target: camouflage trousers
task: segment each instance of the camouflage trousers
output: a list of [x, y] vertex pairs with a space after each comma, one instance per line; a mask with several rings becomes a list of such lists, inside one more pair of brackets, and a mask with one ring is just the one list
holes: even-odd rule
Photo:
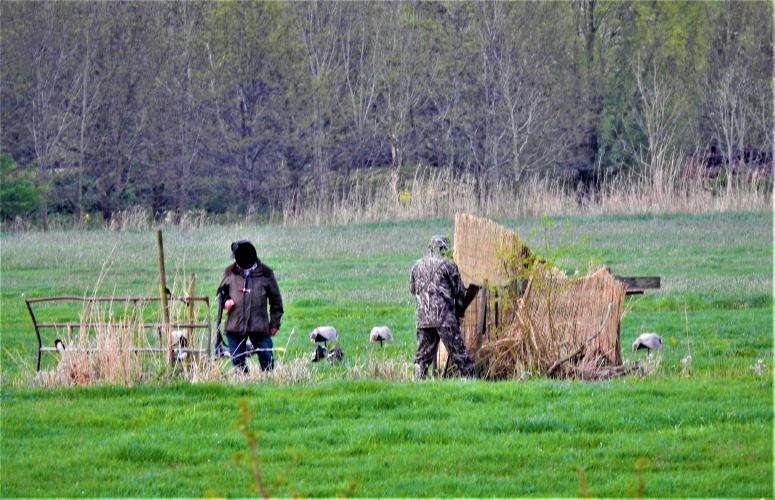
[[434, 362], [440, 341], [444, 343], [449, 355], [449, 359], [457, 366], [461, 376], [470, 377], [474, 375], [474, 361], [467, 351], [459, 327], [439, 327], [435, 328], [417, 328], [417, 335], [418, 346], [415, 358], [415, 377], [420, 378], [426, 378], [428, 367]]

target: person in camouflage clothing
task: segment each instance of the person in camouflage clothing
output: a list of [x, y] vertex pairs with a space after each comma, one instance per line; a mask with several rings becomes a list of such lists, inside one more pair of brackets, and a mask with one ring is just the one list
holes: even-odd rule
[[460, 322], [464, 312], [464, 300], [466, 291], [456, 264], [444, 255], [448, 251], [449, 243], [445, 236], [434, 236], [430, 242], [428, 255], [416, 261], [411, 270], [410, 291], [416, 298], [416, 321], [418, 345], [415, 360], [415, 374], [417, 378], [425, 378], [429, 367], [435, 358], [439, 342], [442, 341], [447, 349], [450, 358], [457, 366], [462, 376], [469, 377], [474, 376], [474, 362], [466, 350], [460, 329]]

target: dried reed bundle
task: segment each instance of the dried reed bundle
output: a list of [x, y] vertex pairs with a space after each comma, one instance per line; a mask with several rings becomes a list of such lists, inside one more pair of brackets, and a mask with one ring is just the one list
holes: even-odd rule
[[575, 370], [589, 371], [605, 366], [617, 366], [622, 364], [619, 336], [619, 326], [626, 289], [605, 267], [581, 279], [569, 279], [556, 269], [549, 269], [538, 263], [527, 289], [519, 304], [516, 321], [511, 326], [507, 336], [517, 339], [522, 345], [526, 363], [531, 369], [552, 376], [573, 376]]
[[523, 344], [519, 339], [512, 337], [488, 340], [482, 345], [477, 358], [477, 371], [482, 378], [493, 380], [508, 379], [523, 379], [527, 374], [527, 370], [522, 360], [525, 358], [523, 350]]
[[643, 375], [648, 374], [642, 365], [637, 362], [627, 364], [588, 368], [570, 366], [571, 374], [568, 378], [574, 378], [580, 380], [606, 380], [632, 374]]

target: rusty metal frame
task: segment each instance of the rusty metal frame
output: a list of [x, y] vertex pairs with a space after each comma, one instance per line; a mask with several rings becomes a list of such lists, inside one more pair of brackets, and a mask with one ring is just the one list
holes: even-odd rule
[[[158, 302], [162, 299], [157, 296], [129, 296], [125, 297], [115, 296], [102, 297], [64, 296], [53, 296], [51, 297], [25, 298], [25, 303], [33, 324], [37, 343], [36, 366], [36, 372], [40, 371], [42, 353], [49, 352], [58, 352], [55, 347], [43, 347], [41, 335], [41, 329], [54, 328], [67, 328], [68, 332], [72, 332], [73, 328], [90, 327], [99, 327], [103, 323], [94, 323], [82, 324], [78, 322], [38, 322], [33, 309], [33, 304], [48, 302], [76, 302], [89, 303], [100, 302], [131, 303], [136, 307], [138, 303], [149, 302]], [[168, 324], [169, 328], [206, 329], [207, 336], [206, 349], [198, 348], [176, 348], [175, 351], [181, 353], [207, 354], [208, 360], [212, 355], [211, 349], [212, 341], [212, 318], [209, 297], [205, 296], [194, 296], [190, 297], [168, 297], [170, 301], [187, 303], [201, 302], [205, 304], [206, 314], [206, 323], [192, 323], [176, 322]], [[133, 347], [128, 351], [142, 353], [164, 353], [168, 352], [165, 347], [153, 348], [147, 348]], [[145, 322], [137, 325], [147, 330], [156, 330], [161, 336], [161, 330], [164, 325], [159, 322]], [[97, 352], [97, 348], [76, 348], [71, 350], [82, 352]]]

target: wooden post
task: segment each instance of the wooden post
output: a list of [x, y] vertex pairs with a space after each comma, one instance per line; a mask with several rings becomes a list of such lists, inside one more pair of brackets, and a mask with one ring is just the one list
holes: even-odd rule
[[[196, 278], [195, 273], [191, 273], [189, 281], [188, 292], [188, 323], [193, 325], [194, 321], [194, 314], [195, 312], [194, 301], [190, 299], [195, 295]], [[193, 346], [194, 332], [194, 328], [189, 326], [187, 335], [188, 341], [190, 346]]]
[[157, 230], [156, 241], [157, 239], [158, 260], [160, 279], [160, 292], [162, 323], [162, 336], [165, 340], [166, 344], [168, 360], [172, 365], [173, 361], [172, 343], [170, 326], [169, 308], [167, 298], [167, 289], [166, 280], [165, 261], [163, 245], [162, 230]]
[[471, 355], [475, 355], [478, 350], [481, 346], [483, 339], [487, 334], [487, 320], [489, 304], [489, 295], [487, 283], [485, 283], [480, 292], [479, 307], [477, 311], [476, 328], [476, 343], [475, 350]]

